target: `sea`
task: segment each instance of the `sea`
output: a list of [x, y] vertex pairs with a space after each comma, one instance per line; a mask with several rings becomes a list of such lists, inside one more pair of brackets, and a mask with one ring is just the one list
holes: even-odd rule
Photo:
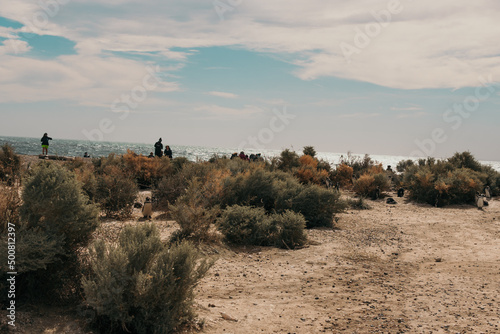
[[[54, 155], [74, 157], [82, 157], [86, 151], [91, 157], [100, 157], [115, 154], [119, 155], [127, 153], [127, 150], [131, 150], [138, 154], [149, 155], [150, 152], [154, 151], [153, 144], [97, 141], [59, 139], [55, 139], [50, 142], [49, 151], [49, 155]], [[205, 161], [214, 156], [225, 156], [230, 157], [232, 153], [239, 152], [237, 147], [230, 148], [195, 146], [169, 145], [173, 152], [173, 157], [185, 157], [192, 161]], [[28, 155], [37, 155], [41, 154], [41, 147], [40, 138], [18, 137], [14, 137], [0, 136], [0, 145], [7, 143], [11, 145], [17, 154]], [[383, 164], [384, 168], [391, 165], [394, 170], [399, 161], [408, 159], [417, 160], [419, 158], [404, 156], [382, 155], [374, 155], [370, 154], [371, 159]], [[329, 162], [333, 166], [337, 165], [342, 157], [346, 157], [347, 153], [317, 152], [317, 157]], [[279, 156], [282, 150], [272, 149], [260, 149], [258, 150], [249, 150], [244, 153], [249, 155], [253, 153], [261, 153], [262, 157], [269, 158]], [[492, 166], [495, 170], [500, 171], [500, 161], [479, 161], [483, 164]], [[361, 158], [366, 154], [351, 154], [357, 156]]]

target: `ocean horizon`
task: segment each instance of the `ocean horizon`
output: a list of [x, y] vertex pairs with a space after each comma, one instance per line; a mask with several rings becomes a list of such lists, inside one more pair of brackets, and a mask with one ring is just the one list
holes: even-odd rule
[[[147, 155], [154, 150], [153, 143], [149, 144], [141, 143], [98, 141], [63, 139], [55, 139], [50, 142], [49, 151], [49, 155], [53, 155], [75, 157], [82, 157], [86, 151], [91, 157], [98, 157], [107, 156], [110, 154], [126, 154], [127, 150], [131, 150], [138, 154]], [[215, 155], [222, 156], [231, 156], [232, 153], [239, 152], [239, 148], [235, 147], [215, 147], [195, 146], [169, 145], [173, 152], [173, 157], [185, 157], [191, 161], [204, 161], [208, 160]], [[0, 136], [0, 145], [7, 143], [11, 145], [17, 154], [26, 155], [37, 155], [41, 154], [40, 138], [24, 137]], [[382, 163], [383, 167], [391, 166], [395, 168], [399, 161], [409, 159], [418, 161], [418, 157], [391, 155], [378, 155], [366, 153], [375, 161]], [[342, 157], [346, 156], [348, 152], [341, 153], [335, 152], [317, 152], [317, 157], [326, 161], [333, 165], [337, 165]], [[278, 156], [284, 149], [248, 149], [244, 152], [249, 155], [260, 153], [265, 158], [270, 158]], [[479, 160], [482, 164], [489, 165], [496, 170], [500, 172], [500, 161], [483, 161]], [[351, 152], [352, 156], [364, 157], [365, 153], [356, 153]], [[302, 150], [294, 150], [299, 153]]]

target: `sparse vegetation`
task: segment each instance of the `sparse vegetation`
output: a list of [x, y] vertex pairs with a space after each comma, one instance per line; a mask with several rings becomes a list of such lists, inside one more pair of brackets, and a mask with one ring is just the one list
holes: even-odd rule
[[95, 241], [90, 248], [89, 258], [90, 272], [83, 280], [84, 296], [84, 304], [93, 323], [101, 332], [120, 333], [124, 330], [135, 333], [170, 333], [194, 319], [193, 305], [194, 289], [198, 282], [206, 273], [213, 263], [202, 256], [191, 244], [186, 242], [164, 246], [161, 241], [157, 230], [153, 224], [146, 224], [133, 227], [127, 227], [122, 231], [116, 244], [107, 244], [101, 240]]
[[483, 166], [468, 152], [457, 153], [452, 157], [446, 160], [438, 160], [431, 158], [419, 160], [418, 165], [412, 165], [408, 164], [403, 173], [402, 182], [405, 188], [409, 190], [409, 198], [418, 202], [423, 202], [438, 206], [443, 206], [451, 204], [473, 204], [476, 192], [483, 192], [485, 186], [490, 186], [493, 194], [498, 194], [500, 174], [487, 166]]

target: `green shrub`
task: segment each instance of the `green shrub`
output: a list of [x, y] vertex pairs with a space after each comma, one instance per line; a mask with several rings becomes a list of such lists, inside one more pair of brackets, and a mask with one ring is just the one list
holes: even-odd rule
[[23, 203], [20, 209], [20, 222], [17, 229], [16, 241], [19, 276], [17, 282], [23, 294], [30, 298], [45, 296], [46, 300], [78, 296], [81, 271], [78, 255], [82, 247], [86, 246], [98, 224], [98, 210], [94, 205], [88, 204], [88, 199], [83, 193], [80, 186], [73, 173], [55, 163], [41, 163], [33, 170], [32, 175], [26, 182], [22, 196]]
[[477, 172], [481, 171], [482, 167], [481, 165], [470, 152], [466, 151], [466, 152], [459, 153], [455, 153], [452, 157], [448, 158], [448, 161], [456, 168], [467, 168]]
[[432, 159], [422, 160], [418, 166], [412, 166], [407, 168], [403, 176], [403, 184], [409, 191], [409, 198], [416, 201], [428, 203], [437, 206], [442, 206], [452, 204], [461, 204], [474, 203], [475, 195], [477, 191], [482, 192], [485, 185], [493, 184], [497, 181], [498, 173], [495, 171], [479, 164], [469, 152], [465, 152], [461, 154], [456, 154], [451, 158], [447, 160], [438, 160]]
[[174, 241], [188, 239], [197, 242], [217, 241], [217, 238], [212, 228], [220, 211], [218, 205], [212, 205], [210, 198], [207, 196], [206, 185], [202, 185], [198, 180], [193, 180], [190, 184], [186, 193], [177, 200], [175, 205], [170, 206], [173, 219], [179, 224], [180, 229], [171, 237]]
[[278, 169], [282, 170], [283, 171], [293, 171], [293, 169], [299, 167], [300, 165], [299, 157], [297, 153], [288, 149], [286, 149], [280, 153], [280, 156], [278, 160]]
[[106, 216], [111, 217], [127, 217], [131, 215], [134, 203], [138, 193], [138, 188], [134, 181], [123, 174], [117, 166], [106, 166], [100, 175], [97, 176], [97, 184], [96, 199]]
[[303, 153], [304, 155], [308, 155], [314, 158], [316, 154], [316, 151], [313, 146], [305, 146], [303, 149]]
[[251, 245], [274, 246], [285, 248], [295, 248], [304, 245], [307, 239], [304, 229], [306, 225], [304, 217], [300, 214], [290, 211], [285, 211], [280, 214], [274, 213], [267, 216], [264, 209], [247, 206], [234, 205], [227, 208], [217, 220], [219, 228], [228, 242], [241, 245]]
[[235, 244], [248, 245], [259, 245], [263, 243], [263, 239], [259, 227], [262, 224], [266, 224], [267, 220], [266, 213], [263, 208], [259, 208], [247, 206], [234, 205], [225, 209], [217, 221], [221, 232], [222, 232], [228, 242]]
[[436, 181], [435, 188], [439, 193], [439, 199], [438, 206], [453, 204], [474, 203], [476, 191], [482, 191], [482, 184], [478, 177], [478, 173], [466, 168], [459, 168], [444, 175], [440, 175]]
[[304, 245], [307, 241], [307, 236], [305, 233], [306, 222], [303, 215], [292, 211], [285, 211], [281, 214], [274, 214], [270, 216], [271, 224], [272, 227], [271, 232], [277, 229], [277, 233], [270, 233], [271, 235], [275, 234], [273, 242], [277, 247], [284, 248], [289, 248], [293, 249]]
[[12, 147], [8, 144], [1, 145], [0, 156], [0, 181], [7, 182], [8, 186], [13, 185], [14, 182], [20, 178], [21, 170], [21, 162], [20, 158], [14, 151]]
[[396, 167], [396, 169], [399, 173], [403, 173], [407, 168], [415, 165], [415, 163], [413, 160], [409, 159], [405, 160], [403, 160], [399, 161]]
[[303, 214], [307, 222], [307, 227], [331, 226], [334, 213], [344, 210], [339, 201], [340, 194], [336, 191], [328, 190], [313, 184], [307, 185], [300, 184], [298, 180], [291, 175], [283, 172], [277, 171], [271, 172], [261, 168], [253, 169], [234, 177], [230, 177], [225, 180], [221, 198], [222, 208], [236, 204], [246, 206], [263, 207], [267, 213], [277, 212], [280, 213], [289, 210]]
[[73, 251], [86, 245], [90, 238], [92, 233], [98, 226], [97, 216], [99, 212], [94, 205], [88, 204], [88, 199], [83, 193], [81, 187], [74, 174], [55, 163], [43, 163], [38, 165], [26, 183], [22, 196], [23, 203], [20, 209], [21, 219], [27, 228], [39, 228], [52, 235], [64, 235], [64, 248], [68, 251]]
[[332, 227], [333, 223], [333, 218], [335, 213], [341, 212], [345, 209], [344, 205], [340, 200], [340, 193], [334, 190], [328, 190], [315, 185], [308, 185], [301, 188], [300, 192], [291, 200], [280, 200], [281, 203], [291, 203], [291, 207], [277, 208], [279, 212], [283, 212], [285, 208], [302, 214], [306, 220], [308, 228], [321, 227]]
[[225, 180], [221, 200], [223, 206], [228, 206], [236, 204], [250, 206], [262, 207], [269, 212], [275, 208], [275, 200], [277, 196], [277, 190], [274, 182], [281, 177], [290, 177], [292, 176], [287, 176], [281, 172], [270, 172], [260, 168], [255, 170], [242, 173], [234, 177], [229, 177]]
[[89, 258], [90, 272], [83, 280], [85, 305], [89, 310], [93, 321], [100, 331], [109, 333], [126, 331], [136, 333], [171, 333], [182, 325], [192, 320], [195, 316], [192, 309], [194, 295], [193, 291], [198, 282], [206, 273], [213, 263], [202, 257], [191, 244], [186, 242], [165, 247], [161, 243], [158, 231], [153, 224], [146, 224], [134, 227], [126, 227], [120, 235], [117, 244], [107, 244], [100, 240], [91, 245]]
[[[156, 205], [157, 209], [167, 210], [169, 208], [169, 204], [175, 203], [178, 198], [186, 193], [189, 186], [190, 182], [197, 179], [203, 181], [207, 179], [215, 169], [214, 164], [205, 162], [199, 163], [191, 163], [185, 162], [180, 169], [176, 168], [177, 172], [164, 177], [153, 190], [153, 196], [156, 201]], [[183, 161], [181, 158], [175, 158], [171, 161]]]

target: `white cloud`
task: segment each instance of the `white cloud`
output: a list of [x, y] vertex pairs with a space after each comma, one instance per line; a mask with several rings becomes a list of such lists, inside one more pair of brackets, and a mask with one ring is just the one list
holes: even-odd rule
[[[0, 15], [19, 21], [27, 26], [19, 31], [30, 31], [34, 26], [39, 33], [62, 36], [76, 42], [78, 55], [51, 60], [16, 59], [8, 57], [0, 69], [11, 81], [1, 78], [2, 101], [67, 98], [82, 101], [93, 98], [102, 102], [132, 87], [134, 81], [141, 80], [143, 64], [114, 57], [103, 57], [107, 51], [155, 53], [167, 60], [186, 62], [193, 51], [178, 51], [173, 48], [194, 48], [216, 46], [237, 46], [251, 50], [270, 52], [297, 65], [296, 75], [304, 81], [329, 76], [373, 83], [384, 86], [407, 89], [478, 86], [480, 76], [491, 76], [498, 81], [500, 77], [500, 44], [494, 42], [500, 34], [500, 5], [487, 0], [468, 1], [464, 0], [418, 1], [401, 0], [401, 13], [391, 15], [390, 23], [378, 30], [363, 47], [356, 43], [359, 32], [378, 24], [371, 12], [387, 11], [389, 0], [360, 0], [355, 2], [314, 0], [305, 2], [300, 0], [246, 1], [236, 7], [221, 22], [211, 2], [192, 0], [180, 2], [155, 0], [147, 2], [117, 0], [109, 2], [75, 0], [59, 6], [44, 24], [36, 23], [37, 14], [48, 12], [38, 4], [27, 0], [1, 5]], [[348, 63], [340, 47], [341, 43], [348, 43], [357, 49]], [[175, 83], [167, 83], [165, 91], [179, 89]], [[28, 51], [26, 42], [18, 41], [21, 52]], [[29, 78], [29, 73], [34, 73], [36, 85]], [[7, 54], [5, 46], [0, 48], [0, 53]], [[93, 16], [82, 15], [82, 11]]]
[[346, 118], [363, 119], [377, 117], [381, 115], [380, 113], [351, 113], [349, 114], [342, 114], [337, 117], [342, 118]]
[[224, 98], [233, 99], [238, 98], [238, 95], [236, 94], [226, 92], [212, 91], [205, 94], [209, 95]]
[[58, 100], [69, 100], [84, 105], [111, 105], [115, 99], [119, 99], [122, 95], [139, 94], [143, 87], [155, 89], [146, 90], [147, 96], [154, 92], [167, 92], [179, 90], [178, 83], [155, 79], [156, 69], [152, 67], [148, 68], [140, 62], [114, 57], [101, 58], [93, 56], [71, 55], [69, 56], [62, 56], [54, 60], [40, 60], [10, 56], [5, 56], [0, 63], [0, 102], [28, 102]]
[[422, 108], [417, 106], [413, 106], [409, 107], [391, 107], [390, 109], [394, 111], [409, 111], [422, 110]]
[[208, 113], [215, 116], [242, 116], [263, 113], [264, 111], [263, 109], [256, 106], [250, 105], [246, 105], [242, 108], [235, 108], [225, 107], [217, 105], [205, 105], [194, 108], [195, 111], [209, 112]]
[[15, 39], [8, 39], [1, 42], [3, 43], [0, 47], [0, 55], [11, 54], [22, 54], [30, 50], [31, 48], [28, 44], [27, 42], [21, 40]]

